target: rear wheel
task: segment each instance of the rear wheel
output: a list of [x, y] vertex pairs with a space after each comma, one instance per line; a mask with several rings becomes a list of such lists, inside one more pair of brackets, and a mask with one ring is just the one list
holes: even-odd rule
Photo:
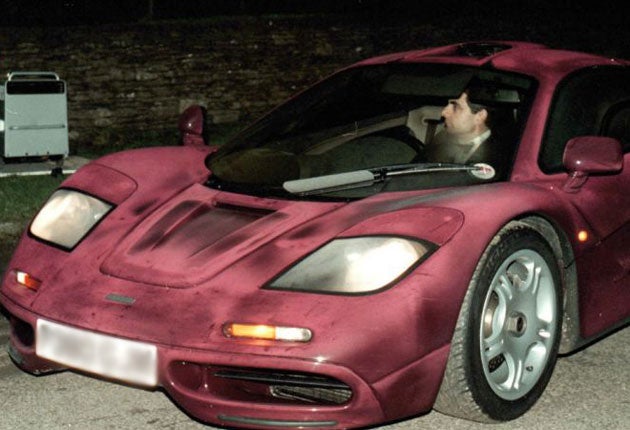
[[556, 360], [560, 334], [562, 301], [559, 270], [553, 253], [543, 236], [525, 225], [504, 230], [493, 240], [480, 260], [462, 305], [452, 343], [445, 376], [434, 408], [444, 413], [483, 422], [503, 421], [513, 419], [525, 413], [540, 397], [550, 379]]

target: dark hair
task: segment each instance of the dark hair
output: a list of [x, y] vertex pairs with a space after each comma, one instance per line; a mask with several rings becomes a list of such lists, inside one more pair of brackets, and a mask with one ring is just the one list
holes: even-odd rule
[[520, 102], [521, 96], [517, 89], [501, 86], [497, 82], [480, 80], [478, 77], [473, 77], [468, 83], [464, 91], [468, 97], [468, 103], [472, 112], [476, 113], [483, 109], [487, 111], [486, 125], [493, 130], [498, 127], [506, 127], [513, 128], [515, 121], [514, 110]]
[[475, 98], [474, 91], [470, 88], [466, 88], [463, 92], [467, 94], [468, 105], [472, 113], [475, 114], [485, 109], [487, 113], [487, 116], [485, 122], [486, 126], [491, 129], [493, 128], [495, 122], [494, 120], [497, 113], [497, 109], [481, 103], [476, 102], [479, 98]]

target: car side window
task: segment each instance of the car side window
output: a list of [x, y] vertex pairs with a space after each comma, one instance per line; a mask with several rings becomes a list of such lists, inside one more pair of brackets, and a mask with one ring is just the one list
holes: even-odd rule
[[630, 72], [624, 68], [609, 67], [588, 69], [569, 76], [559, 85], [553, 100], [539, 157], [539, 164], [544, 173], [555, 173], [563, 170], [562, 159], [564, 148], [569, 139], [579, 136], [590, 135], [605, 135], [619, 138], [624, 144], [624, 152], [630, 152], [630, 138], [628, 128], [630, 117]]
[[601, 134], [607, 136], [619, 139], [622, 144], [623, 152], [628, 154], [630, 151], [630, 100], [615, 106], [609, 110], [604, 119]]

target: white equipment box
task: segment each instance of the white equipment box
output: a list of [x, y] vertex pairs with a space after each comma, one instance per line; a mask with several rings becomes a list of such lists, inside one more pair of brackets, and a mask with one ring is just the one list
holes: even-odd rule
[[43, 156], [62, 159], [69, 154], [67, 116], [67, 94], [66, 82], [60, 79], [56, 73], [48, 72], [13, 72], [8, 75], [7, 80], [0, 85], [0, 156], [4, 158], [29, 157], [39, 157]]

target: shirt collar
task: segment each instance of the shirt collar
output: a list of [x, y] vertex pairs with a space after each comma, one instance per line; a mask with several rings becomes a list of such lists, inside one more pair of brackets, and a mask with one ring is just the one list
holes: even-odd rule
[[475, 137], [470, 143], [471, 146], [472, 144], [475, 148], [477, 147], [482, 143], [489, 138], [491, 134], [491, 130], [489, 129], [483, 133]]
[[491, 130], [489, 129], [483, 133], [477, 136], [465, 145], [465, 150], [459, 152], [454, 161], [457, 163], [466, 163], [471, 157], [482, 143], [486, 141], [491, 135]]

